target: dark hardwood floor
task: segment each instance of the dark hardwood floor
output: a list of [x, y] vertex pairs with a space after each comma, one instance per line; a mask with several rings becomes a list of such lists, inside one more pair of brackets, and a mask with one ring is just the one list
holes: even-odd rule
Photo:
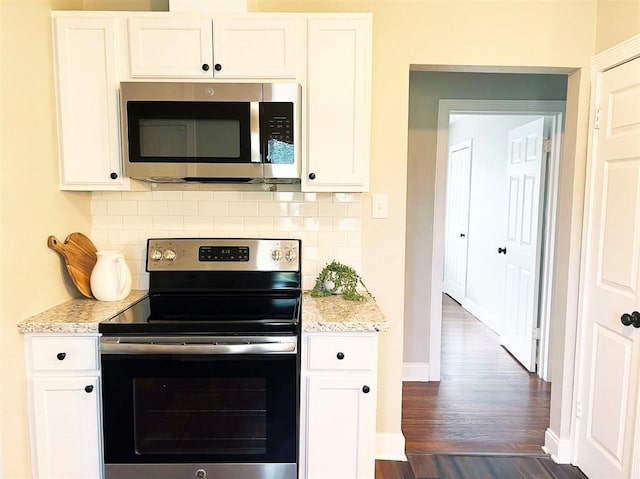
[[497, 335], [445, 294], [443, 302], [441, 381], [428, 383], [405, 382], [403, 386], [402, 419], [402, 430], [405, 436], [408, 462], [376, 461], [376, 479], [480, 479], [484, 478], [527, 479], [585, 479], [584, 475], [576, 468], [569, 465], [558, 465], [543, 454], [544, 434], [549, 422], [550, 385], [527, 371], [501, 346]]

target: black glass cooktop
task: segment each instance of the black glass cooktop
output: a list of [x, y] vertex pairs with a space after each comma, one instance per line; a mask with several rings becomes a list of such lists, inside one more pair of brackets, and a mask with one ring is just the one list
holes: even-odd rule
[[99, 324], [99, 332], [106, 334], [147, 334], [151, 333], [184, 334], [194, 333], [201, 334], [230, 334], [295, 332], [299, 329], [301, 300], [300, 294], [250, 294], [236, 295], [224, 294], [216, 295], [184, 294], [176, 295], [160, 295], [147, 297], [116, 316]]

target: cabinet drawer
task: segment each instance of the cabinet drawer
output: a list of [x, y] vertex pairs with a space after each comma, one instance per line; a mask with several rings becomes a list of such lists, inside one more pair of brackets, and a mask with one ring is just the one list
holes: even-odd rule
[[377, 341], [372, 337], [357, 337], [313, 336], [308, 338], [308, 370], [326, 369], [333, 370], [369, 370], [374, 368], [377, 355]]
[[50, 370], [68, 371], [69, 370], [96, 370], [98, 365], [96, 337], [64, 337], [60, 338], [52, 337], [31, 337], [30, 342], [31, 368], [35, 371]]

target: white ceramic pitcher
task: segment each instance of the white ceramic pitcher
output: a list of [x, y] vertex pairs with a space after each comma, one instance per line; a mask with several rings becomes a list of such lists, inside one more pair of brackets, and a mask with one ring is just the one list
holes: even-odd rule
[[90, 278], [90, 284], [92, 293], [95, 298], [101, 301], [117, 301], [125, 298], [129, 295], [132, 285], [132, 278], [130, 270], [124, 259], [124, 252], [112, 251], [97, 251], [97, 261], [92, 271]]

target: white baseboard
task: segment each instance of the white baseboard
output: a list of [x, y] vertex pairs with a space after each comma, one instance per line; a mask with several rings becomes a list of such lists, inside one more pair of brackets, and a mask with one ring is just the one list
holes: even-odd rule
[[429, 363], [403, 363], [403, 381], [408, 381], [429, 382]]
[[483, 307], [471, 300], [465, 298], [461, 304], [462, 307], [478, 319], [484, 324], [498, 334], [500, 334], [499, 327], [498, 319], [486, 311]]
[[563, 440], [559, 438], [555, 432], [548, 428], [545, 433], [545, 442], [543, 449], [556, 463], [563, 464], [570, 464], [573, 452], [572, 445], [570, 440]]
[[376, 433], [376, 460], [408, 461], [405, 453], [405, 439], [403, 433]]

